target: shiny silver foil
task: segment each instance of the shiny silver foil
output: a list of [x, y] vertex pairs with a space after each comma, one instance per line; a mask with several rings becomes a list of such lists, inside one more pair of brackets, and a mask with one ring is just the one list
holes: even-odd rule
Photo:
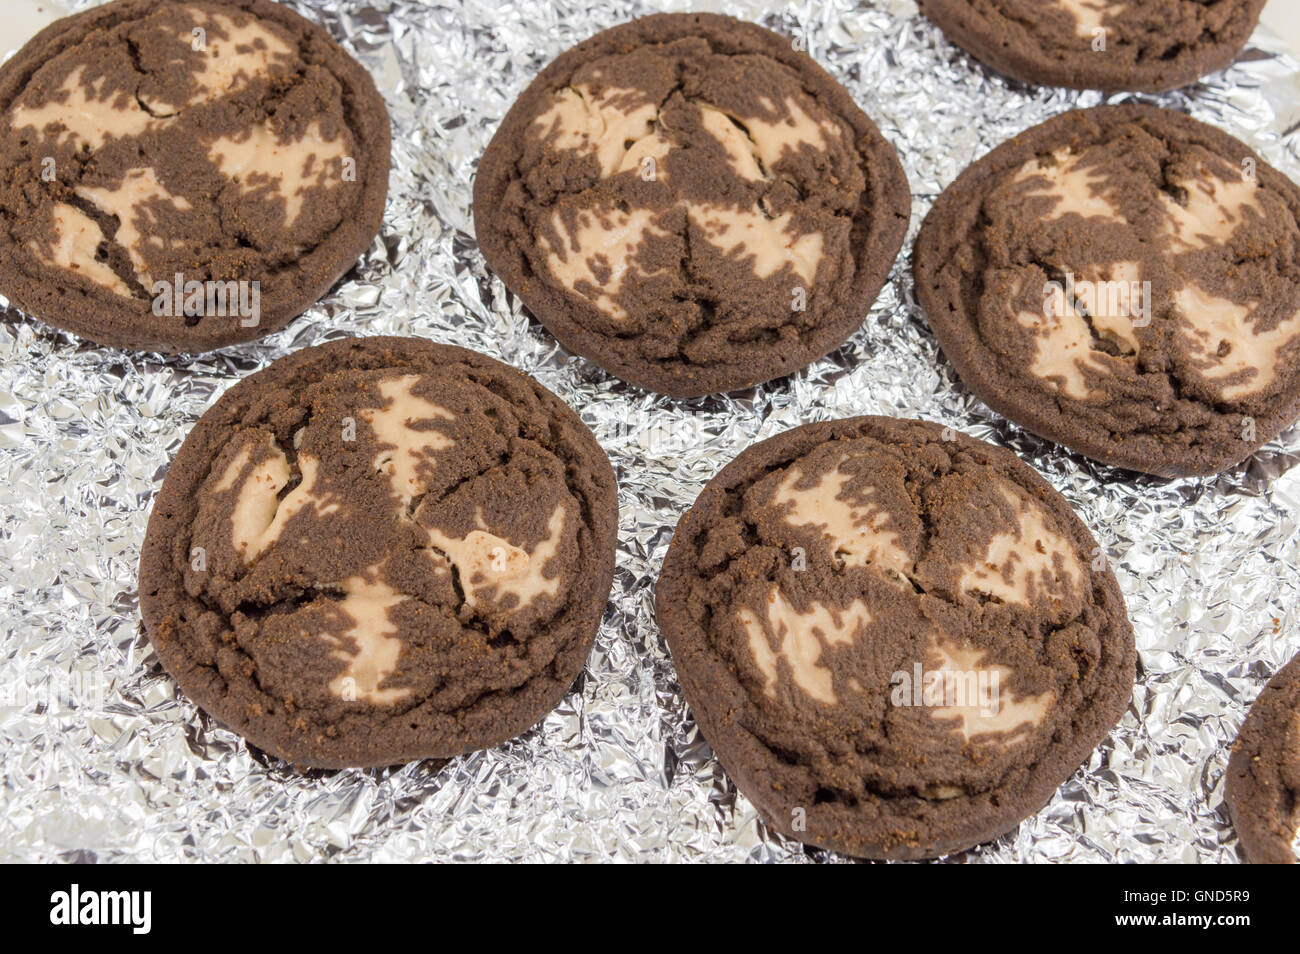
[[[1102, 103], [1100, 94], [1029, 88], [995, 75], [945, 40], [906, 0], [696, 4], [762, 23], [799, 41], [846, 87], [899, 150], [913, 190], [912, 231], [887, 286], [848, 344], [793, 377], [732, 395], [680, 402], [641, 392], [562, 350], [486, 270], [473, 235], [470, 185], [476, 162], [509, 105], [545, 63], [586, 36], [656, 8], [644, 3], [363, 0], [300, 0], [292, 5], [327, 28], [372, 71], [394, 119], [392, 187], [382, 233], [361, 262], [322, 302], [263, 342], [193, 359], [166, 359], [95, 347], [7, 311], [0, 325], [0, 612], [6, 625], [0, 674], [0, 854], [14, 859], [79, 861], [738, 860], [843, 860], [771, 834], [727, 778], [687, 711], [653, 613], [653, 586], [674, 526], [708, 479], [747, 444], [809, 421], [867, 413], [930, 418], [1015, 450], [1068, 497], [1107, 551], [1132, 614], [1141, 663], [1132, 703], [1121, 724], [1039, 813], [999, 840], [952, 859], [968, 861], [1233, 861], [1239, 856], [1222, 797], [1228, 747], [1265, 678], [1300, 649], [1300, 428], [1294, 428], [1242, 465], [1213, 479], [1166, 481], [1106, 468], [1029, 435], [987, 410], [956, 381], [914, 300], [910, 242], [933, 199], [966, 165], [1006, 138], [1072, 106]], [[617, 466], [622, 510], [618, 569], [602, 628], [582, 678], [540, 726], [506, 745], [453, 760], [377, 771], [296, 772], [249, 747], [196, 709], [162, 670], [145, 637], [136, 607], [137, 560], [152, 499], [171, 459], [198, 416], [233, 382], [291, 351], [338, 337], [384, 333], [421, 336], [478, 349], [529, 372], [579, 410]], [[1280, 42], [1261, 28], [1234, 67], [1190, 89], [1145, 100], [1185, 110], [1238, 136], [1295, 179], [1300, 176], [1300, 73]], [[16, 0], [40, 11], [15, 21], [32, 30], [58, 14], [59, 3]]]

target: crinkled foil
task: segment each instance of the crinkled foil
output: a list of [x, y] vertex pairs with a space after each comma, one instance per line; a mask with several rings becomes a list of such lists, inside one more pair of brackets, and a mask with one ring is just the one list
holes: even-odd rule
[[[1227, 748], [1266, 677], [1300, 649], [1300, 429], [1294, 428], [1239, 467], [1212, 479], [1170, 481], [1137, 476], [1084, 460], [1010, 425], [969, 396], [942, 357], [914, 300], [910, 242], [933, 199], [966, 165], [1008, 137], [1072, 106], [1101, 103], [1099, 94], [1029, 88], [996, 76], [953, 46], [905, 0], [728, 3], [715, 7], [797, 38], [845, 86], [899, 150], [913, 190], [912, 231], [887, 286], [851, 342], [792, 378], [727, 396], [679, 402], [637, 391], [564, 351], [486, 271], [472, 232], [470, 181], [478, 158], [509, 105], [543, 65], [577, 41], [654, 8], [629, 2], [500, 3], [495, 0], [304, 0], [291, 4], [327, 28], [372, 71], [394, 119], [392, 187], [382, 233], [357, 267], [322, 301], [278, 335], [198, 359], [162, 359], [91, 346], [7, 311], [0, 329], [0, 606], [6, 626], [0, 675], [0, 853], [18, 859], [79, 861], [468, 860], [841, 860], [770, 833], [727, 778], [688, 714], [653, 613], [652, 590], [675, 523], [708, 479], [747, 444], [805, 422], [865, 413], [930, 418], [1015, 450], [1068, 497], [1108, 552], [1134, 621], [1142, 670], [1124, 721], [1041, 811], [1001, 839], [955, 858], [974, 861], [1231, 861], [1238, 855], [1222, 797]], [[137, 613], [136, 565], [151, 502], [171, 458], [197, 418], [232, 382], [287, 353], [328, 339], [381, 333], [423, 336], [480, 350], [528, 371], [579, 410], [615, 463], [620, 484], [620, 547], [613, 593], [584, 676], [544, 723], [513, 742], [445, 764], [417, 763], [389, 770], [297, 773], [249, 747], [186, 700], [152, 654]], [[1235, 66], [1204, 83], [1148, 101], [1183, 109], [1242, 138], [1294, 179], [1300, 176], [1300, 79], [1282, 44], [1261, 28]], [[31, 28], [58, 15], [58, 3], [17, 0], [35, 13]]]

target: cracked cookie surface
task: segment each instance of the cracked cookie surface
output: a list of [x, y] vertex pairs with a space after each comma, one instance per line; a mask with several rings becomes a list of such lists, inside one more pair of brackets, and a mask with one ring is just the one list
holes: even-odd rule
[[193, 701], [261, 748], [302, 766], [379, 766], [426, 757], [447, 757], [498, 743], [528, 729], [561, 701], [585, 663], [610, 591], [617, 524], [616, 488], [610, 462], [575, 413], [531, 378], [481, 354], [415, 339], [366, 337], [304, 349], [241, 381], [204, 414], [174, 459], [152, 510], [141, 561], [140, 600], [149, 637], [165, 666]]
[[1158, 92], [1186, 85], [1229, 64], [1246, 44], [1257, 23], [1266, 0], [996, 0], [918, 0], [918, 7], [948, 38], [994, 69], [1027, 83], [1088, 89]]
[[0, 289], [16, 306], [44, 321], [104, 344], [140, 349], [199, 352], [269, 334], [312, 305], [356, 260], [378, 232], [387, 191], [390, 134], [387, 112], [367, 72], [321, 28], [268, 0], [120, 0], [61, 20], [40, 33], [0, 70]]
[[920, 421], [865, 417], [799, 427], [746, 449], [711, 481], [677, 527], [656, 591], [657, 614], [691, 712], [732, 779], [774, 829], [808, 843], [868, 858], [921, 858], [961, 850], [1004, 833], [1042, 806], [1120, 719], [1133, 690], [1135, 642], [1118, 586], [1091, 535], [1058, 494], [1009, 452]]
[[907, 184], [894, 150], [842, 88], [806, 54], [793, 51], [789, 41], [755, 25], [715, 15], [662, 14], [606, 30], [562, 55], [539, 75], [508, 113], [479, 163], [474, 198], [476, 231], [488, 265], [563, 345], [629, 382], [674, 396], [695, 396], [746, 387], [797, 370], [843, 343], [864, 320], [901, 246], [911, 204]]
[[965, 385], [991, 408], [1032, 431], [1103, 462], [1166, 476], [1213, 474], [1244, 459], [1300, 417], [1300, 189], [1233, 137], [1177, 112], [1127, 104], [1074, 111], [1054, 118], [999, 146], [964, 171], [937, 200], [918, 234], [915, 256], [916, 292], [934, 332]]
[[1271, 678], [1253, 704], [1233, 746], [1226, 774], [1225, 798], [1246, 858], [1251, 863], [1289, 864], [1300, 861], [1297, 851], [1300, 825], [1300, 656], [1296, 656]]

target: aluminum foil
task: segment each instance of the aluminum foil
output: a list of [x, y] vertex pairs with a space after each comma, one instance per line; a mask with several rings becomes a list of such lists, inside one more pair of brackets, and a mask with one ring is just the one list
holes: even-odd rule
[[[933, 199], [966, 165], [1009, 136], [1073, 106], [1101, 103], [1100, 94], [1029, 88], [996, 76], [953, 46], [905, 0], [697, 4], [759, 22], [798, 39], [846, 87], [898, 149], [914, 192], [910, 238], [872, 312], [846, 346], [793, 377], [735, 394], [679, 402], [637, 391], [564, 351], [487, 272], [473, 237], [470, 182], [478, 158], [511, 102], [545, 63], [589, 34], [658, 8], [644, 3], [361, 0], [300, 0], [291, 5], [326, 27], [372, 71], [394, 119], [392, 187], [382, 233], [353, 272], [304, 316], [262, 342], [195, 359], [161, 359], [92, 346], [6, 311], [0, 326], [0, 606], [6, 626], [0, 677], [0, 854], [14, 859], [79, 861], [472, 860], [843, 860], [771, 834], [727, 778], [687, 711], [651, 607], [654, 583], [674, 525], [708, 479], [747, 444], [805, 422], [864, 413], [926, 417], [1015, 450], [1068, 497], [1107, 550], [1134, 619], [1142, 670], [1124, 721], [1043, 810], [1008, 835], [952, 861], [1232, 861], [1239, 856], [1222, 799], [1227, 748], [1266, 677], [1300, 649], [1300, 428], [1294, 428], [1242, 465], [1213, 479], [1165, 481], [1094, 464], [1012, 426], [969, 396], [943, 359], [914, 300], [910, 243]], [[539, 727], [503, 746], [450, 761], [383, 770], [297, 773], [249, 747], [186, 700], [152, 654], [137, 612], [136, 564], [153, 495], [193, 421], [234, 381], [291, 351], [333, 338], [384, 333], [416, 335], [475, 348], [528, 371], [579, 410], [617, 466], [622, 511], [617, 576], [595, 648], [576, 687]], [[1261, 28], [1234, 67], [1184, 91], [1145, 99], [1185, 110], [1240, 137], [1293, 178], [1300, 178], [1300, 73], [1280, 42]], [[32, 31], [61, 12], [51, 0], [19, 0], [15, 22]], [[0, 47], [22, 45], [12, 28]]]

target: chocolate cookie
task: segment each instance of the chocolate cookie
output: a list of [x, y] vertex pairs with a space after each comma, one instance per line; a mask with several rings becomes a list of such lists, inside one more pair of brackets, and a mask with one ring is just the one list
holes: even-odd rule
[[195, 703], [266, 751], [305, 767], [377, 766], [486, 748], [525, 731], [559, 703], [585, 664], [611, 587], [618, 516], [614, 475], [607, 457], [575, 413], [533, 379], [482, 354], [417, 339], [378, 337], [334, 342], [294, 353], [238, 383], [203, 415], [176, 455], [152, 510], [141, 559], [140, 604], [150, 640], [166, 668]]
[[1062, 498], [1011, 453], [927, 422], [861, 417], [799, 427], [746, 449], [710, 482], [677, 528], [658, 583], [656, 607], [687, 700], [703, 734], [736, 784], [774, 829], [807, 843], [872, 858], [923, 858], [958, 851], [1000, 835], [1040, 808], [1122, 717], [1134, 684], [1135, 642], [1119, 588], [1091, 535]]
[[1159, 92], [1186, 85], [1231, 63], [1255, 29], [1265, 0], [1003, 0], [917, 0], [920, 10], [944, 31], [947, 37], [992, 68], [1027, 83], [1083, 89]]
[[1254, 703], [1232, 749], [1227, 771], [1226, 801], [1247, 861], [1254, 863], [1294, 863], [1298, 860], [1295, 847], [1300, 826], [1300, 656], [1296, 656], [1272, 677]]
[[635, 385], [681, 398], [745, 387], [797, 370], [841, 344], [864, 320], [900, 248], [909, 216], [910, 194], [895, 152], [841, 86], [788, 40], [749, 23], [714, 14], [653, 15], [603, 32], [562, 55], [540, 74], [512, 107], [479, 163], [474, 194], [475, 225], [486, 262], [563, 345]]
[[1001, 145], [963, 172], [935, 203], [918, 236], [914, 255], [918, 298], [941, 345], [965, 384], [991, 408], [1040, 435], [1107, 463], [1165, 476], [1211, 474], [1242, 460], [1300, 417], [1300, 190], [1235, 138], [1179, 113], [1126, 104], [1067, 112]]
[[197, 352], [253, 339], [279, 329], [318, 299], [359, 257], [379, 229], [387, 191], [390, 133], [387, 111], [367, 72], [317, 26], [269, 0], [119, 0], [54, 22], [0, 69], [0, 288], [13, 304], [43, 321], [101, 343], [128, 348]]

